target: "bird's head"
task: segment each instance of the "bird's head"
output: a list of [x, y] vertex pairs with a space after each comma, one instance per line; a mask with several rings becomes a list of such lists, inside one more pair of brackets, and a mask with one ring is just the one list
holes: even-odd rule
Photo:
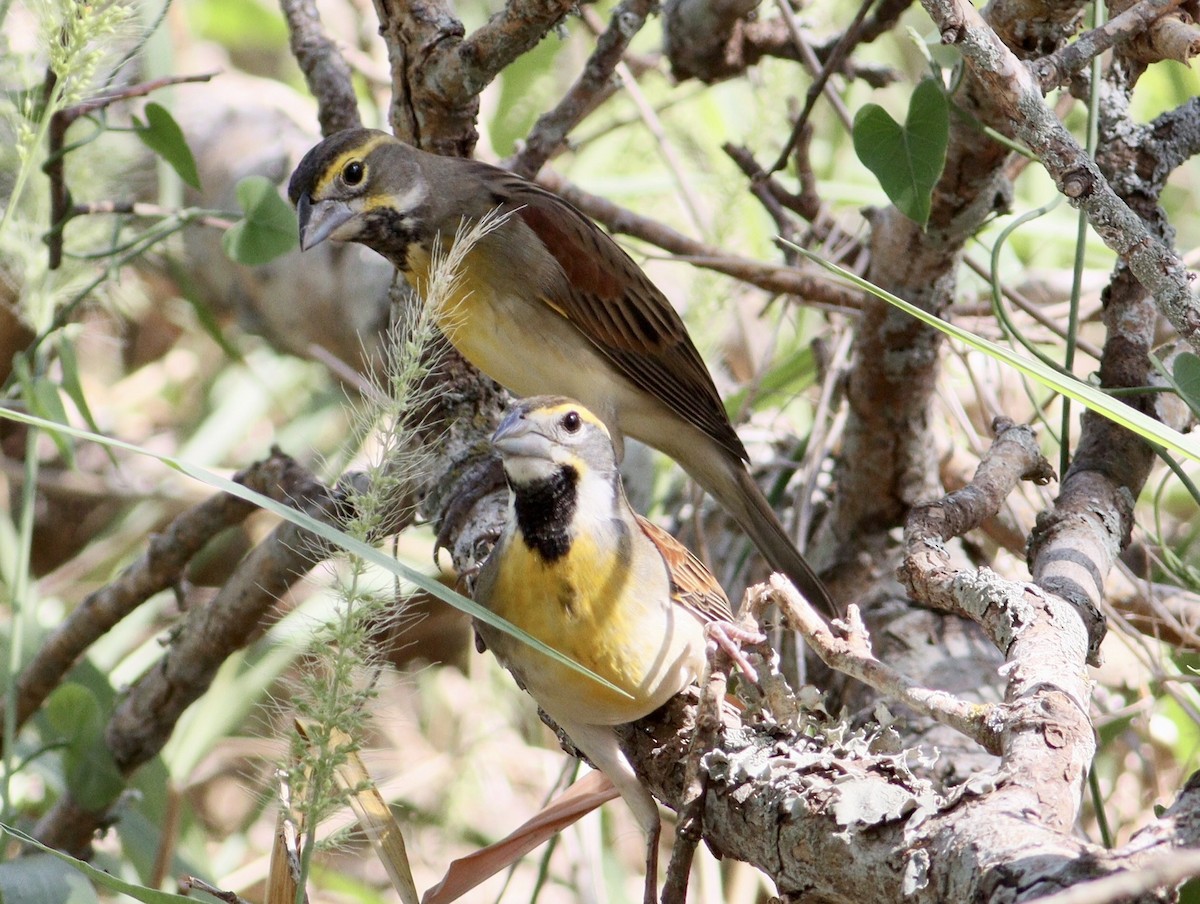
[[413, 238], [420, 208], [427, 203], [430, 193], [420, 162], [420, 151], [379, 130], [351, 129], [337, 132], [316, 145], [304, 156], [289, 181], [288, 194], [298, 213], [301, 250], [306, 250], [329, 238], [338, 241], [358, 241], [391, 258], [390, 250], [400, 250]]
[[586, 480], [602, 475], [606, 483], [617, 471], [616, 458], [609, 432], [601, 419], [577, 402], [563, 397], [542, 396], [520, 400], [507, 414], [493, 436], [493, 445], [501, 455], [509, 482], [515, 488], [542, 484], [567, 472], [573, 472], [576, 480]]

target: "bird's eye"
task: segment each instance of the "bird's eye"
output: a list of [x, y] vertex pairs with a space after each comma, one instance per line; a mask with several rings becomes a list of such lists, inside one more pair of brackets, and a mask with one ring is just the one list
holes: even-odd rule
[[346, 164], [342, 172], [342, 178], [345, 184], [350, 186], [354, 186], [360, 183], [364, 177], [365, 171], [363, 164], [359, 161], [355, 160]]
[[561, 423], [564, 429], [570, 433], [576, 433], [580, 428], [582, 424], [580, 416], [576, 411], [572, 410], [567, 412], [561, 419]]

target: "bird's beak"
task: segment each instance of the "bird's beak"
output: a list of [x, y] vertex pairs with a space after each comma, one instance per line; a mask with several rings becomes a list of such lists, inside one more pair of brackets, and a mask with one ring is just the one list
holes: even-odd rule
[[493, 446], [505, 458], [533, 458], [550, 459], [552, 442], [547, 437], [538, 431], [535, 424], [528, 419], [521, 410], [513, 410], [506, 416], [492, 437]]
[[326, 200], [313, 203], [310, 196], [306, 194], [300, 197], [297, 203], [297, 212], [299, 224], [300, 250], [305, 251], [315, 246], [331, 236], [337, 229], [351, 219], [355, 213], [345, 201]]

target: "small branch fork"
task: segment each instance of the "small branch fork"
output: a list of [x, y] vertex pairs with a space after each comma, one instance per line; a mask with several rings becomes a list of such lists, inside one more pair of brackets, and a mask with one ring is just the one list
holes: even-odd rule
[[1100, 54], [1141, 34], [1151, 25], [1179, 6], [1182, 0], [1140, 0], [1102, 25], [1080, 35], [1075, 41], [1032, 63], [1032, 70], [1043, 92], [1047, 93], [1064, 84], [1090, 64], [1091, 60]]
[[1000, 755], [1003, 722], [994, 706], [966, 702], [949, 693], [924, 687], [893, 669], [874, 657], [869, 636], [855, 605], [851, 604], [847, 617], [839, 626], [843, 636], [837, 636], [787, 579], [774, 574], [766, 586], [755, 589], [762, 597], [761, 604], [772, 602], [778, 605], [789, 625], [803, 635], [807, 643], [826, 665], [862, 682], [887, 697], [949, 726], [971, 738], [993, 755]]
[[63, 230], [69, 220], [81, 213], [90, 212], [85, 206], [75, 207], [65, 180], [64, 159], [67, 152], [66, 135], [71, 125], [79, 119], [118, 102], [144, 96], [168, 86], [187, 83], [207, 82], [219, 73], [211, 72], [201, 74], [165, 77], [125, 87], [119, 90], [103, 94], [57, 112], [52, 116], [47, 135], [48, 157], [43, 169], [49, 179], [51, 204], [50, 227], [45, 238], [49, 251], [49, 269], [53, 270], [61, 266], [63, 255]]
[[[998, 512], [1004, 500], [1020, 480], [1030, 480], [1042, 486], [1054, 479], [1053, 469], [1041, 453], [1031, 429], [1001, 417], [991, 424], [996, 439], [981, 461], [970, 484], [939, 500], [914, 507], [908, 516], [905, 533], [904, 557], [898, 573], [912, 597], [939, 610], [973, 618], [977, 616], [960, 601], [956, 584], [959, 572], [951, 566], [945, 542], [977, 527]], [[1003, 634], [993, 626], [983, 625], [994, 641]]]
[[[992, 426], [997, 438], [980, 463], [971, 483], [943, 499], [912, 509], [905, 534], [905, 557], [900, 573], [912, 596], [939, 609], [978, 620], [1002, 651], [1007, 651], [1020, 625], [1014, 624], [1010, 607], [959, 602], [959, 592], [974, 585], [959, 583], [960, 573], [951, 567], [944, 541], [973, 529], [997, 512], [1006, 497], [1022, 478], [1045, 484], [1053, 477], [1053, 471], [1039, 451], [1031, 429], [998, 417]], [[775, 574], [766, 587], [755, 588], [755, 609], [770, 601], [779, 606], [790, 626], [799, 631], [825, 664], [860, 681], [888, 697], [967, 735], [992, 754], [1000, 755], [1004, 718], [996, 707], [965, 702], [948, 693], [923, 687], [875, 658], [867, 631], [854, 605], [846, 619], [828, 626], [787, 580]]]

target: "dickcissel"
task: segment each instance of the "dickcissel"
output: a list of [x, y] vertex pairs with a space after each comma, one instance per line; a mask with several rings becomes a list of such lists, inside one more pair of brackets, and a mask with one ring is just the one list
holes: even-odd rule
[[497, 211], [506, 217], [498, 227], [478, 241], [466, 255], [457, 298], [434, 314], [440, 328], [465, 359], [520, 397], [552, 393], [580, 400], [608, 426], [619, 459], [626, 434], [671, 456], [732, 515], [774, 568], [785, 573], [808, 599], [832, 614], [837, 611], [826, 588], [796, 548], [747, 470], [748, 457], [704, 363], [677, 312], [636, 263], [600, 228], [567, 202], [516, 175], [481, 162], [428, 154], [378, 130], [354, 129], [336, 133], [309, 150], [293, 174], [287, 191], [298, 211], [301, 247], [306, 250], [326, 239], [363, 243], [392, 262], [421, 294], [435, 249], [452, 241], [461, 226]]
[[709, 625], [728, 626], [733, 617], [726, 595], [706, 568], [680, 542], [633, 511], [626, 499], [610, 434], [601, 420], [577, 402], [559, 397], [537, 397], [518, 401], [493, 435], [510, 489], [510, 519], [480, 573], [475, 592], [476, 601], [624, 691], [623, 696], [492, 627], [477, 624], [481, 639], [579, 749], [607, 776], [631, 808], [648, 837], [646, 902], [655, 901], [659, 816], [657, 806], [621, 750], [613, 726], [645, 717], [702, 676]]

